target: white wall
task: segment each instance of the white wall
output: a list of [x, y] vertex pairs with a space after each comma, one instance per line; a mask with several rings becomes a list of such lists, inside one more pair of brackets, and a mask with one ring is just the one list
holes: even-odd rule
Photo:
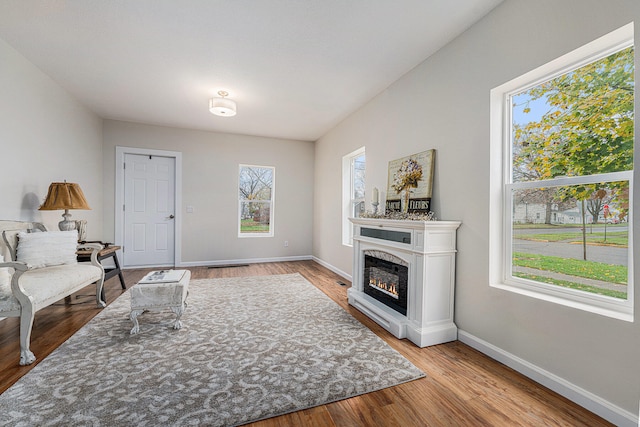
[[[637, 414], [640, 395], [640, 324], [620, 321], [518, 295], [489, 287], [489, 97], [491, 89], [634, 20], [640, 26], [640, 2], [633, 0], [598, 1], [594, 0], [507, 0], [479, 23], [402, 78], [319, 140], [316, 145], [314, 256], [338, 270], [351, 273], [351, 249], [340, 244], [340, 166], [342, 156], [365, 144], [367, 159], [367, 208], [373, 186], [386, 189], [388, 161], [432, 148], [437, 149], [433, 207], [439, 219], [463, 221], [458, 236], [456, 295], [456, 323], [464, 332], [523, 362], [592, 397], [602, 408], [612, 403], [613, 411], [625, 416]], [[639, 208], [640, 193], [635, 185], [635, 210]], [[640, 28], [636, 28], [636, 45], [640, 45]], [[635, 306], [640, 308], [640, 292], [636, 292]], [[640, 98], [636, 98], [636, 111], [640, 111]], [[634, 271], [640, 271], [640, 263], [635, 261]]]
[[86, 109], [46, 75], [6, 43], [0, 39], [0, 155], [2, 166], [0, 170], [0, 219], [42, 221], [50, 229], [57, 229], [57, 224], [62, 218], [62, 211], [37, 211], [47, 193], [48, 185], [54, 181], [79, 182], [92, 211], [71, 211], [72, 219], [84, 219], [88, 221], [87, 237], [93, 240], [102, 238], [102, 138], [101, 119]]
[[[310, 257], [312, 252], [313, 192], [313, 143], [308, 142], [181, 129], [108, 120], [104, 121], [104, 177], [105, 235], [114, 240], [114, 213], [115, 147], [119, 146], [183, 152], [182, 203], [177, 219], [182, 221], [182, 265], [205, 265], [214, 262], [281, 258]], [[240, 163], [264, 166], [275, 166], [275, 180], [274, 237], [238, 238], [238, 168]], [[188, 205], [195, 207], [193, 213], [185, 213]], [[286, 239], [288, 247], [283, 246]]]

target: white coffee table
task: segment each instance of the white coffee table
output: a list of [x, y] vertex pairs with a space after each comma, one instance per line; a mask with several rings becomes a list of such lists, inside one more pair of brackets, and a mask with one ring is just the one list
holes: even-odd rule
[[154, 271], [145, 276], [143, 279], [130, 289], [131, 303], [131, 311], [130, 318], [134, 325], [130, 332], [132, 334], [137, 334], [139, 331], [139, 325], [137, 317], [145, 311], [150, 310], [158, 311], [169, 308], [176, 314], [176, 319], [173, 325], [173, 329], [180, 329], [182, 324], [180, 319], [187, 305], [186, 300], [188, 293], [188, 287], [191, 274], [189, 270], [167, 270], [158, 272]]

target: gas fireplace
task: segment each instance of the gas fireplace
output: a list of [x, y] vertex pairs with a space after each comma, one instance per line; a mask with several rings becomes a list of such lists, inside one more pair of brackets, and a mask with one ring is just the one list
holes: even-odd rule
[[453, 321], [454, 299], [455, 247], [456, 231], [461, 222], [453, 221], [416, 221], [362, 218], [351, 218], [354, 228], [354, 261], [352, 286], [348, 291], [349, 303], [371, 318], [398, 338], [407, 338], [420, 347], [457, 340], [457, 328]]
[[408, 273], [408, 263], [393, 255], [385, 252], [377, 251], [364, 251], [364, 272], [363, 276], [364, 284], [364, 293], [379, 301], [405, 316], [407, 312], [407, 295]]

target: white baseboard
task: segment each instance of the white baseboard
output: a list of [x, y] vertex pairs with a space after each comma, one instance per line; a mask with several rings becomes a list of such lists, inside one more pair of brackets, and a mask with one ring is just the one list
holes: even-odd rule
[[635, 427], [639, 425], [638, 417], [634, 414], [621, 408], [582, 388], [562, 378], [510, 353], [464, 331], [458, 330], [458, 340], [466, 344], [515, 370], [603, 418], [619, 427]]
[[262, 258], [240, 259], [217, 260], [213, 261], [184, 262], [180, 263], [180, 267], [188, 267], [211, 266], [225, 265], [244, 264], [264, 263], [273, 262], [298, 261], [307, 260], [311, 260], [313, 256], [307, 255], [303, 256], [281, 257]]
[[[312, 255], [304, 255], [302, 256], [281, 257], [263, 258], [239, 259], [216, 260], [208, 261], [182, 262], [175, 267], [191, 267], [214, 266], [228, 265], [247, 264], [277, 262], [295, 261], [312, 260]], [[126, 267], [129, 268], [137, 268], [135, 267]]]
[[344, 278], [350, 282], [352, 282], [352, 276], [347, 273], [320, 259], [314, 256], [312, 259], [314, 261], [326, 268], [339, 275]]

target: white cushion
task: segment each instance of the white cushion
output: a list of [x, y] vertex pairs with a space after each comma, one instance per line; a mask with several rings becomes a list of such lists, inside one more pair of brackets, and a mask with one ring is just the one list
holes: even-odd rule
[[57, 265], [68, 264], [77, 264], [76, 250], [77, 246], [77, 231], [71, 230], [69, 231], [56, 231], [36, 233], [30, 233], [22, 232], [18, 233], [17, 257], [17, 261], [26, 263], [29, 268], [38, 268]]
[[[30, 296], [37, 309], [42, 308], [41, 303], [55, 301], [61, 299], [70, 294], [70, 290], [77, 288], [81, 285], [85, 286], [99, 280], [102, 276], [102, 271], [99, 267], [89, 264], [77, 264], [72, 267], [64, 265], [56, 266], [42, 269], [28, 270], [19, 279], [20, 283], [26, 294]], [[0, 313], [20, 310], [20, 304], [12, 293], [10, 286], [6, 288], [0, 287]]]

